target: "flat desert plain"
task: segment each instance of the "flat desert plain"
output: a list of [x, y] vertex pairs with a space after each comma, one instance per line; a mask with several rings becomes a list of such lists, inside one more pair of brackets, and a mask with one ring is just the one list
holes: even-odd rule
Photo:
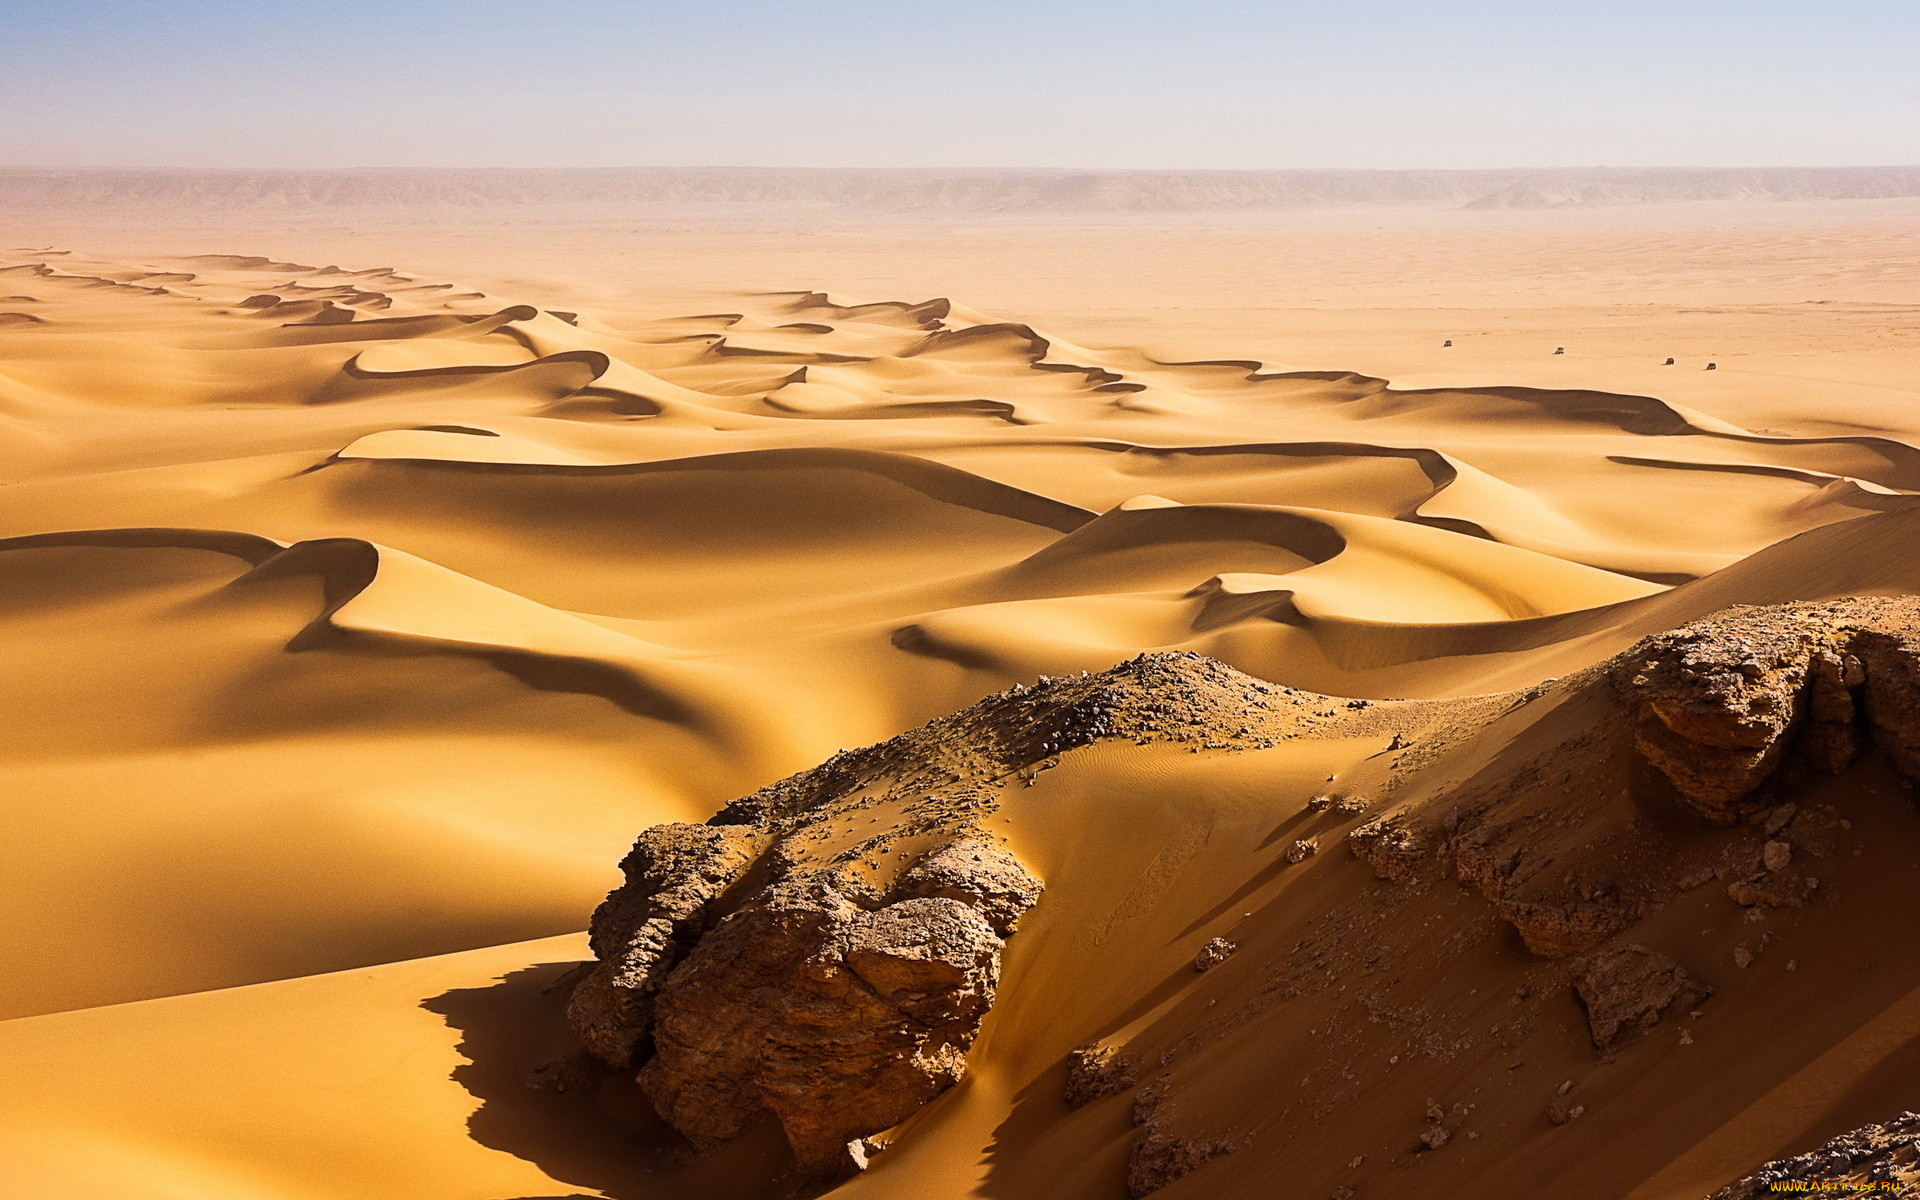
[[[850, 1199], [1397, 1196], [1699, 1200], [1770, 1161], [1920, 1107], [1920, 821], [1911, 798], [1920, 658], [1905, 597], [1920, 589], [1920, 200], [1896, 199], [1549, 209], [1013, 214], [553, 207], [17, 210], [0, 217], [0, 792], [9, 821], [0, 891], [0, 1194], [25, 1200], [261, 1200], [770, 1197], [831, 1188]], [[629, 860], [624, 896], [585, 929], [643, 829], [688, 826]], [[933, 860], [959, 846], [993, 878]]]

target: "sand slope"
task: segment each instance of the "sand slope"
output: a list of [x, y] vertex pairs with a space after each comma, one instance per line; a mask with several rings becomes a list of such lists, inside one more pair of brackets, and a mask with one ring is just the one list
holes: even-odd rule
[[[1570, 388], [1428, 385], [1253, 361], [1168, 362], [1142, 351], [1088, 347], [945, 299], [868, 302], [803, 292], [746, 295], [735, 311], [670, 315], [538, 307], [392, 268], [345, 269], [237, 255], [108, 260], [50, 248], [0, 254], [0, 704], [0, 784], [23, 855], [0, 878], [7, 1085], [8, 1195], [242, 1198], [757, 1194], [771, 1143], [654, 1182], [591, 1105], [518, 1087], [565, 1039], [537, 992], [582, 952], [573, 940], [639, 827], [703, 817], [735, 795], [1038, 676], [1102, 669], [1145, 650], [1195, 649], [1267, 680], [1344, 697], [1457, 697], [1573, 674], [1651, 633], [1735, 604], [1920, 588], [1920, 449], [1882, 430], [1791, 437], [1647, 395]], [[1277, 954], [1354, 882], [1314, 868], [1276, 882], [1269, 838], [1328, 777], [1362, 769], [1382, 746], [1356, 741], [1237, 756], [1074, 762], [1023, 795], [1013, 817], [1054, 892], [1017, 948], [973, 1077], [849, 1195], [1110, 1195], [1124, 1121], [1032, 1098], [1068, 1047], [1123, 1027], [1159, 1048], [1216, 1003], [1255, 1005], [1212, 1067], [1222, 1111], [1311, 1066], [1312, 1040], [1226, 972], [1202, 994], [1163, 984], [1229, 910], [1273, 912], [1259, 954]], [[1588, 1179], [1589, 1195], [1694, 1195], [1813, 1132], [1818, 1120], [1768, 1109], [1786, 1088], [1903, 1104], [1877, 1076], [1910, 1023], [1903, 974], [1717, 1100]], [[1399, 1182], [1409, 1195], [1521, 1194], [1636, 1129], [1626, 1113]], [[1514, 1083], [1513, 1120], [1570, 1068], [1550, 1047]], [[1364, 1114], [1340, 1127], [1360, 1155], [1392, 1142], [1407, 1114]], [[1214, 1191], [1272, 1195], [1265, 1159], [1223, 1160]], [[1466, 985], [1492, 997], [1519, 968], [1495, 954]], [[1653, 1066], [1635, 1086], [1688, 1095], [1696, 1074]], [[1757, 1001], [1725, 1033], [1726, 1056], [1773, 1011]], [[1281, 1130], [1294, 1099], [1254, 1123]]]

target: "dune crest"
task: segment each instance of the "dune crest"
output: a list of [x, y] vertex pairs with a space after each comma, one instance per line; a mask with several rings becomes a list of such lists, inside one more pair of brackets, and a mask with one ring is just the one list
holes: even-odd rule
[[[740, 1200], [840, 1185], [850, 1197], [1187, 1195], [1358, 1194], [1697, 1197], [1857, 1126], [1855, 1166], [1891, 1152], [1920, 965], [1881, 960], [1857, 914], [1911, 920], [1916, 658], [1908, 594], [1920, 588], [1920, 454], [1891, 422], [1795, 436], [1635, 388], [1435, 384], [1234, 357], [1155, 356], [941, 298], [874, 300], [813, 290], [737, 294], [716, 312], [531, 304], [402, 267], [311, 266], [270, 255], [100, 256], [54, 247], [0, 254], [0, 446], [11, 468], [0, 492], [0, 783], [27, 858], [0, 878], [13, 985], [1, 996], [3, 1190], [37, 1199], [69, 1185], [132, 1200], [583, 1194]], [[1028, 206], [1267, 205], [1321, 197], [1537, 203], [1626, 202], [1634, 188], [1840, 188], [1827, 176], [1541, 180], [996, 179]], [[834, 204], [987, 204], [958, 180], [807, 177]], [[421, 180], [345, 173], [247, 183], [250, 195], [398, 197]], [[100, 178], [108, 194], [231, 200], [232, 179]], [[801, 184], [720, 172], [670, 185], [745, 197]], [[479, 174], [472, 185], [564, 194], [582, 180]], [[73, 181], [0, 172], [0, 189], [57, 198]]]

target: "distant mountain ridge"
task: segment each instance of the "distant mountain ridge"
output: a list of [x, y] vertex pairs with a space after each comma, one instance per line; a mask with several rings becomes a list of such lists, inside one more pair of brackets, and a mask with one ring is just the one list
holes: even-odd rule
[[1541, 209], [1728, 200], [1772, 201], [1920, 197], [1920, 166], [1839, 168], [1614, 168], [1427, 170], [1203, 170], [754, 168], [747, 167], [203, 169], [0, 168], [0, 208], [15, 210], [135, 207], [309, 209], [359, 206], [714, 205], [800, 206], [890, 212], [1172, 212], [1389, 206], [1479, 209]]

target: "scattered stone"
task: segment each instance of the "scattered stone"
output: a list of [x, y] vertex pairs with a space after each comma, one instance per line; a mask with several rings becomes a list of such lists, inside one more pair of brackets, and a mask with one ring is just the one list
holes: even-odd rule
[[1067, 1060], [1068, 1075], [1064, 1095], [1065, 1102], [1072, 1108], [1082, 1107], [1097, 1100], [1122, 1093], [1134, 1086], [1136, 1079], [1136, 1065], [1133, 1059], [1120, 1053], [1116, 1047], [1094, 1041], [1077, 1048], [1069, 1053]]
[[1586, 1110], [1583, 1105], [1569, 1104], [1563, 1099], [1556, 1097], [1547, 1104], [1545, 1111], [1550, 1123], [1556, 1126], [1562, 1126], [1580, 1117]]
[[579, 1051], [545, 1063], [531, 1071], [524, 1082], [529, 1090], [551, 1091], [560, 1093], [591, 1088], [602, 1076], [596, 1061], [590, 1053]]
[[1311, 812], [1323, 812], [1333, 807], [1335, 802], [1332, 796], [1323, 794], [1311, 797], [1306, 803], [1305, 808]]
[[1726, 890], [1727, 896], [1736, 903], [1746, 907], [1803, 907], [1813, 887], [1810, 881], [1790, 872], [1773, 872], [1761, 871], [1729, 884]]
[[1231, 1151], [1232, 1145], [1223, 1139], [1190, 1136], [1172, 1132], [1169, 1127], [1167, 1103], [1163, 1081], [1142, 1090], [1133, 1108], [1133, 1121], [1136, 1131], [1129, 1155], [1127, 1182], [1128, 1193], [1132, 1200], [1140, 1200], [1198, 1169], [1213, 1159]]
[[1443, 1124], [1432, 1124], [1420, 1136], [1420, 1141], [1427, 1150], [1437, 1150], [1446, 1145], [1451, 1138], [1451, 1131]]
[[1229, 940], [1216, 937], [1204, 944], [1196, 955], [1192, 965], [1197, 971], [1206, 972], [1222, 964], [1238, 950], [1237, 944]]
[[1691, 892], [1713, 881], [1716, 877], [1716, 871], [1711, 867], [1703, 867], [1682, 877], [1676, 885], [1681, 892]]
[[1762, 863], [1765, 869], [1770, 872], [1784, 871], [1791, 862], [1792, 848], [1788, 842], [1775, 840], [1765, 843], [1762, 854]]
[[1332, 806], [1335, 812], [1342, 815], [1354, 815], [1365, 813], [1371, 806], [1370, 802], [1364, 797], [1350, 795], [1339, 800]]
[[1643, 945], [1630, 945], [1588, 956], [1575, 965], [1573, 985], [1588, 1014], [1592, 1041], [1597, 1048], [1607, 1052], [1632, 1040], [1674, 1012], [1690, 1009], [1711, 995], [1713, 990], [1696, 980], [1668, 956]]
[[1285, 854], [1286, 861], [1291, 864], [1297, 864], [1318, 853], [1319, 845], [1318, 838], [1308, 838], [1295, 841]]
[[1732, 956], [1734, 962], [1737, 967], [1743, 969], [1750, 967], [1755, 960], [1753, 953], [1743, 944], [1736, 947]]
[[1770, 837], [1778, 834], [1792, 822], [1797, 812], [1797, 805], [1790, 802], [1779, 805], [1768, 812], [1762, 827], [1765, 834]]

